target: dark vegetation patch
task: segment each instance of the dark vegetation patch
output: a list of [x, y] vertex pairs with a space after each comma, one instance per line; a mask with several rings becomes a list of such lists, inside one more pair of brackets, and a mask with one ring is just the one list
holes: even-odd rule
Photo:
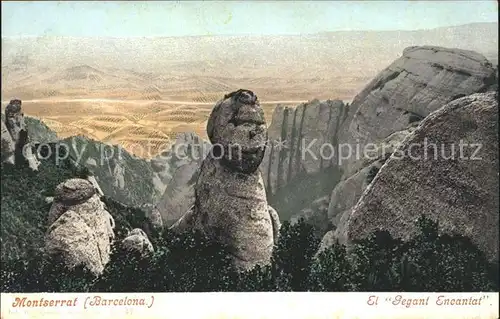
[[49, 259], [41, 254], [34, 254], [25, 259], [2, 260], [1, 274], [2, 278], [2, 292], [197, 292], [220, 291], [345, 291], [418, 292], [489, 292], [498, 291], [498, 264], [490, 264], [480, 250], [467, 238], [461, 236], [439, 235], [437, 224], [423, 217], [418, 220], [419, 234], [407, 243], [392, 237], [388, 232], [376, 231], [365, 239], [354, 243], [352, 250], [348, 252], [345, 246], [334, 244], [323, 251], [315, 258], [319, 241], [314, 235], [314, 229], [302, 220], [295, 224], [284, 222], [274, 249], [270, 265], [256, 268], [240, 274], [231, 265], [230, 255], [225, 247], [214, 243], [197, 233], [174, 234], [165, 229], [151, 239], [156, 250], [152, 257], [144, 258], [126, 251], [117, 243], [103, 274], [96, 279], [83, 268], [66, 269], [58, 258]]

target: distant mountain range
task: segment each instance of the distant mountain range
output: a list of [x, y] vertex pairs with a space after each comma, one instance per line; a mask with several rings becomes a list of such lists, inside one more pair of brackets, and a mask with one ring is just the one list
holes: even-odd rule
[[171, 76], [214, 76], [234, 78], [251, 77], [284, 77], [303, 78], [330, 77], [338, 75], [345, 75], [355, 72], [357, 76], [372, 76], [397, 57], [405, 47], [417, 45], [434, 45], [478, 51], [497, 64], [498, 54], [498, 23], [477, 23], [464, 25], [426, 30], [404, 31], [343, 31], [304, 35], [256, 36], [214, 36], [180, 37], [90, 38], [60, 37], [18, 38], [2, 38], [2, 73], [7, 76], [10, 70], [18, 68], [42, 67], [51, 68], [55, 66], [64, 67], [86, 64], [93, 66], [129, 69], [141, 72], [167, 73]]

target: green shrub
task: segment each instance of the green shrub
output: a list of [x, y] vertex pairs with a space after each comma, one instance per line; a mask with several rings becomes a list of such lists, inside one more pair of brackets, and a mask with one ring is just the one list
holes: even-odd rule
[[308, 291], [308, 281], [310, 269], [314, 256], [318, 249], [319, 241], [314, 233], [314, 229], [311, 225], [307, 224], [302, 217], [297, 223], [291, 224], [286, 221], [282, 224], [278, 241], [274, 248], [271, 263], [271, 270], [275, 291]]
[[312, 264], [309, 279], [309, 288], [313, 291], [349, 291], [353, 290], [353, 284], [352, 282], [353, 272], [350, 261], [348, 259], [346, 247], [340, 244], [336, 244], [331, 247], [319, 253], [314, 263]]
[[42, 161], [38, 172], [33, 172], [29, 167], [18, 167], [5, 163], [1, 164], [1, 214], [1, 260], [12, 258], [17, 259], [30, 257], [26, 252], [30, 249], [42, 248], [44, 234], [47, 228], [47, 216], [51, 205], [46, 202], [45, 198], [54, 195], [54, 191], [57, 185], [66, 180], [75, 177], [79, 171], [67, 161], [62, 162], [59, 166], [50, 161]]
[[355, 244], [351, 258], [354, 270], [352, 280], [356, 291], [441, 291], [445, 292], [460, 291], [493, 291], [498, 290], [497, 263], [493, 264], [489, 262], [482, 252], [467, 238], [459, 235], [440, 235], [438, 224], [423, 216], [416, 221], [420, 233], [409, 241], [405, 242], [392, 238], [388, 232], [376, 232], [371, 236]]

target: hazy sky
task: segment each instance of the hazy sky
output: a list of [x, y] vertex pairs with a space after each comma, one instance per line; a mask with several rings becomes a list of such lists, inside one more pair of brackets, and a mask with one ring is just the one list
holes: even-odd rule
[[405, 30], [424, 29], [478, 22], [498, 22], [498, 6], [495, 0], [484, 1], [473, 0], [471, 1], [281, 1], [214, 1], [200, 2], [196, 1], [114, 2], [101, 1], [97, 2], [74, 1], [62, 2], [13, 2], [2, 2], [2, 36], [40, 36], [44, 35], [67, 36], [175, 36], [231, 34], [296, 34], [343, 30]]

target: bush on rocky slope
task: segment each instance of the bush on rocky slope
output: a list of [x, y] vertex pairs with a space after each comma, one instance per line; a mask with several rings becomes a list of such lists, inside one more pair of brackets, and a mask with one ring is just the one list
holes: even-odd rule
[[45, 201], [46, 197], [51, 197], [57, 185], [67, 179], [80, 175], [81, 172], [67, 161], [62, 162], [58, 167], [51, 161], [43, 161], [38, 172], [34, 172], [28, 167], [20, 167], [5, 163], [1, 164], [1, 244], [1, 260], [8, 259], [28, 258], [33, 251], [42, 247], [44, 234], [47, 228], [47, 216], [51, 205]]
[[[52, 157], [42, 161], [38, 172], [32, 171], [29, 167], [17, 166], [5, 163], [1, 163], [1, 235], [0, 239], [1, 245], [1, 255], [2, 261], [9, 260], [28, 259], [44, 246], [44, 235], [48, 227], [47, 219], [51, 204], [46, 201], [46, 197], [52, 197], [57, 185], [68, 179], [77, 177], [86, 178], [89, 173], [88, 168], [81, 166], [75, 166], [69, 159], [60, 161], [57, 165]], [[115, 220], [117, 237], [122, 238], [127, 235], [128, 231], [135, 228], [153, 229], [143, 211], [122, 204], [108, 197], [102, 198], [108, 210]]]
[[[313, 229], [302, 220], [293, 225], [285, 223], [281, 231], [281, 236], [273, 253], [272, 263], [268, 266], [255, 268], [245, 273], [238, 273], [231, 264], [228, 252], [225, 248], [209, 241], [200, 234], [190, 233], [175, 235], [167, 230], [157, 233], [152, 241], [156, 248], [155, 253], [147, 259], [133, 254], [117, 244], [103, 275], [95, 279], [82, 269], [70, 271], [61, 268], [59, 261], [45, 259], [39, 255], [34, 255], [23, 261], [12, 261], [2, 265], [2, 291], [65, 291], [84, 292], [93, 291], [122, 292], [127, 291], [148, 292], [261, 291], [498, 291], [497, 266], [490, 264], [479, 250], [466, 238], [438, 234], [438, 225], [422, 217], [419, 221], [420, 235], [407, 243], [393, 238], [386, 232], [378, 232], [354, 245], [350, 253], [344, 246], [334, 245], [314, 258], [318, 243], [313, 235]], [[52, 269], [57, 269], [63, 275], [55, 276]]]
[[[64, 161], [57, 165], [49, 159], [41, 162], [38, 173], [27, 168], [1, 164], [2, 197], [1, 234], [2, 256], [1, 275], [3, 292], [27, 292], [148, 291], [312, 291], [498, 291], [498, 264], [491, 265], [482, 252], [467, 238], [461, 236], [439, 235], [439, 224], [424, 218], [418, 220], [420, 234], [410, 241], [405, 242], [391, 237], [388, 232], [376, 232], [367, 238], [356, 243], [349, 252], [344, 246], [335, 245], [315, 256], [319, 243], [314, 234], [315, 229], [302, 219], [295, 223], [284, 222], [280, 231], [280, 237], [274, 249], [271, 264], [240, 274], [233, 268], [228, 250], [196, 233], [174, 234], [167, 229], [159, 230], [151, 227], [145, 213], [140, 209], [129, 207], [108, 197], [101, 198], [115, 221], [117, 239], [111, 259], [102, 275], [97, 279], [82, 268], [67, 270], [57, 258], [48, 258], [42, 251], [50, 206], [44, 199], [52, 195], [57, 185], [67, 179], [75, 177], [86, 177], [88, 170], [76, 167], [69, 161]], [[154, 254], [148, 258], [137, 256], [120, 246], [121, 239], [133, 228], [144, 228], [155, 248]]]
[[154, 171], [149, 163], [143, 159], [134, 156], [122, 148], [116, 145], [108, 145], [98, 141], [93, 140], [83, 136], [73, 136], [60, 141], [69, 148], [70, 154], [73, 158], [78, 160], [78, 165], [87, 166], [96, 178], [104, 194], [118, 201], [127, 205], [136, 207], [145, 204], [153, 204], [161, 196], [155, 188], [153, 182]]

